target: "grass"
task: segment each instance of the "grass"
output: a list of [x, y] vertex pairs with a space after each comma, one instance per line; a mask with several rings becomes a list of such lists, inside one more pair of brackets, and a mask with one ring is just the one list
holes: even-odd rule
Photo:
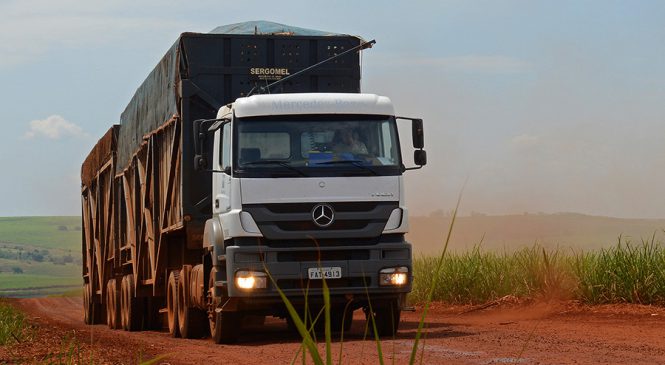
[[36, 296], [62, 293], [81, 283], [81, 222], [80, 217], [0, 217], [0, 296]]
[[58, 217], [0, 217], [0, 242], [8, 244], [19, 245], [27, 245], [47, 249], [55, 249], [65, 251], [70, 251], [74, 254], [80, 253], [81, 247], [81, 217], [56, 216]]
[[509, 295], [521, 298], [539, 298], [576, 299], [588, 304], [620, 303], [665, 304], [665, 247], [653, 238], [636, 243], [621, 239], [614, 247], [588, 252], [557, 249], [547, 249], [537, 244], [511, 253], [484, 251], [478, 246], [469, 252], [449, 254], [444, 260], [439, 274], [435, 275], [438, 258], [424, 256], [414, 260], [414, 289], [410, 297], [413, 302], [427, 302], [427, 293], [433, 285], [433, 281], [437, 279], [432, 299], [457, 304], [480, 304]]
[[74, 277], [54, 277], [46, 275], [18, 274], [4, 273], [0, 273], [0, 294], [2, 294], [2, 290], [53, 287], [55, 286], [60, 287], [82, 285], [82, 280], [80, 276]]
[[24, 315], [19, 311], [4, 302], [0, 298], [0, 346], [10, 345], [9, 344], [22, 342], [28, 334], [28, 324]]
[[[419, 343], [425, 329], [425, 322], [429, 307], [434, 297], [434, 293], [438, 286], [439, 279], [443, 266], [461, 199], [461, 193], [453, 213], [447, 235], [445, 239], [442, 252], [434, 262], [431, 281], [426, 291], [427, 295], [424, 305], [424, 309], [419, 322], [409, 362], [412, 365], [416, 363], [419, 348], [421, 353], [420, 359], [421, 364], [425, 349], [424, 345], [419, 347]], [[303, 353], [302, 357], [303, 365], [306, 361], [305, 351], [309, 352], [311, 361], [315, 364], [325, 364], [317, 348], [316, 336], [314, 331], [315, 325], [321, 314], [320, 313], [308, 329], [307, 322], [307, 290], [305, 290], [305, 312], [302, 319], [287, 297], [277, 285], [267, 268], [265, 269], [271, 281], [277, 290], [288, 311], [289, 315], [302, 338], [301, 348]], [[324, 277], [322, 283], [324, 306], [324, 318], [325, 348], [326, 365], [332, 365], [332, 357], [331, 346], [332, 338], [331, 333], [330, 292]], [[382, 341], [379, 336], [374, 315], [369, 314], [365, 329], [365, 338], [370, 325], [374, 336], [377, 350], [379, 363], [384, 364]], [[368, 294], [369, 313], [373, 312], [372, 303]], [[341, 365], [341, 357], [342, 346], [340, 346], [339, 361]], [[343, 343], [343, 329], [340, 338], [340, 343]], [[297, 360], [298, 354], [295, 355], [293, 363]], [[394, 352], [392, 358], [394, 363], [395, 356]]]

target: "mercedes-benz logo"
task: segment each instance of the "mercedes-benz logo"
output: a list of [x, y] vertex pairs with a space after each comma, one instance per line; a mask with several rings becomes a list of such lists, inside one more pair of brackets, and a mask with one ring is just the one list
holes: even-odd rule
[[324, 228], [330, 226], [334, 221], [335, 216], [334, 210], [330, 205], [326, 204], [317, 204], [312, 210], [311, 214], [313, 222], [318, 226]]

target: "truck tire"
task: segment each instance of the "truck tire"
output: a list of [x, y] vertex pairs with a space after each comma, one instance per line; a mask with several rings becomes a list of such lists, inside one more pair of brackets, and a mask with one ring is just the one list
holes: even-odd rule
[[142, 298], [136, 298], [134, 290], [134, 279], [133, 274], [124, 275], [121, 285], [121, 310], [122, 328], [127, 331], [136, 331], [141, 330], [143, 321], [142, 314], [142, 305], [143, 301]]
[[102, 317], [102, 307], [100, 303], [94, 303], [94, 296], [91, 287], [89, 283], [84, 283], [83, 295], [84, 323], [90, 325], [102, 323], [101, 319]]
[[167, 292], [166, 296], [167, 304], [167, 315], [169, 332], [171, 336], [175, 338], [180, 336], [178, 321], [178, 291], [179, 271], [172, 271], [169, 275], [167, 287]]
[[[380, 338], [393, 337], [397, 332], [399, 325], [401, 313], [401, 308], [399, 300], [395, 299], [386, 301], [387, 302], [378, 303], [372, 308], [378, 334]], [[369, 315], [369, 310], [366, 310], [366, 316], [368, 321], [372, 321]], [[370, 332], [372, 332], [371, 322], [369, 324]]]
[[178, 322], [179, 331], [182, 338], [200, 338], [204, 336], [203, 329], [205, 325], [205, 318], [204, 313], [200, 310], [191, 306], [190, 300], [188, 271], [187, 273], [183, 268], [180, 273], [180, 277], [177, 288], [178, 288], [177, 294]]
[[242, 316], [240, 313], [232, 312], [224, 312], [216, 310], [214, 314], [215, 322], [210, 324], [211, 333], [213, 340], [216, 344], [228, 344], [237, 342], [239, 330], [242, 323]]
[[238, 334], [240, 328], [242, 324], [243, 316], [238, 313], [215, 311], [221, 303], [223, 298], [215, 296], [215, 279], [217, 268], [213, 267], [210, 272], [208, 287], [208, 317], [210, 334], [215, 344], [227, 344], [237, 342]]
[[107, 285], [106, 296], [106, 302], [107, 324], [110, 329], [121, 329], [120, 312], [120, 307], [119, 292], [116, 283], [116, 279], [110, 279]]

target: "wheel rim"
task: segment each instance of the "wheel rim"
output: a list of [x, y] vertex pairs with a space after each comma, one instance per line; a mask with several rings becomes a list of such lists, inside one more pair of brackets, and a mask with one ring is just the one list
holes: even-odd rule
[[213, 338], [215, 336], [216, 326], [216, 311], [215, 313], [216, 305], [216, 301], [214, 296], [215, 282], [215, 275], [217, 271], [216, 268], [212, 268], [210, 273], [207, 300], [208, 311], [208, 315], [210, 334]]
[[177, 302], [178, 324], [181, 336], [186, 338], [188, 334], [187, 332], [188, 328], [187, 323], [188, 319], [186, 295], [186, 281], [184, 275], [184, 269], [180, 274], [177, 287]]
[[167, 288], [167, 311], [169, 330], [173, 336], [177, 336], [179, 332], [178, 328], [177, 309], [177, 288], [178, 276], [176, 272], [172, 272], [169, 277]]
[[112, 317], [111, 318], [112, 309], [111, 305], [110, 284], [110, 280], [107, 285], [106, 292], [106, 316], [107, 324], [109, 328], [113, 328]]
[[90, 313], [90, 303], [89, 296], [90, 298], [89, 289], [89, 284], [85, 284], [84, 287], [83, 299], [84, 315], [84, 322], [89, 325], [90, 320], [90, 316], [89, 311]]
[[118, 328], [118, 318], [117, 287], [116, 280], [112, 278], [109, 288], [110, 316], [113, 330]]
[[127, 291], [128, 293], [127, 277], [125, 276], [122, 281], [121, 290], [121, 316], [122, 328], [125, 330], [129, 330], [129, 326], [128, 299]]

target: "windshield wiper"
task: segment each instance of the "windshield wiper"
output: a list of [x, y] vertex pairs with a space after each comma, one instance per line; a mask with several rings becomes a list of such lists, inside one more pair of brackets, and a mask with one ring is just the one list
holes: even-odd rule
[[284, 161], [280, 160], [255, 160], [257, 161], [245, 162], [247, 163], [242, 163], [241, 166], [252, 165], [259, 165], [263, 164], [270, 165], [277, 165], [288, 168], [289, 169], [296, 172], [297, 173], [301, 176], [304, 177], [309, 177], [304, 172], [299, 169], [298, 169]]
[[371, 173], [375, 175], [379, 175], [375, 170], [370, 167], [366, 165], [360, 164], [365, 162], [367, 161], [356, 159], [350, 159], [348, 160], [334, 160], [321, 162], [317, 162], [316, 165], [323, 165], [342, 164], [346, 164], [344, 163], [351, 164], [359, 168], [364, 169], [371, 172]]

